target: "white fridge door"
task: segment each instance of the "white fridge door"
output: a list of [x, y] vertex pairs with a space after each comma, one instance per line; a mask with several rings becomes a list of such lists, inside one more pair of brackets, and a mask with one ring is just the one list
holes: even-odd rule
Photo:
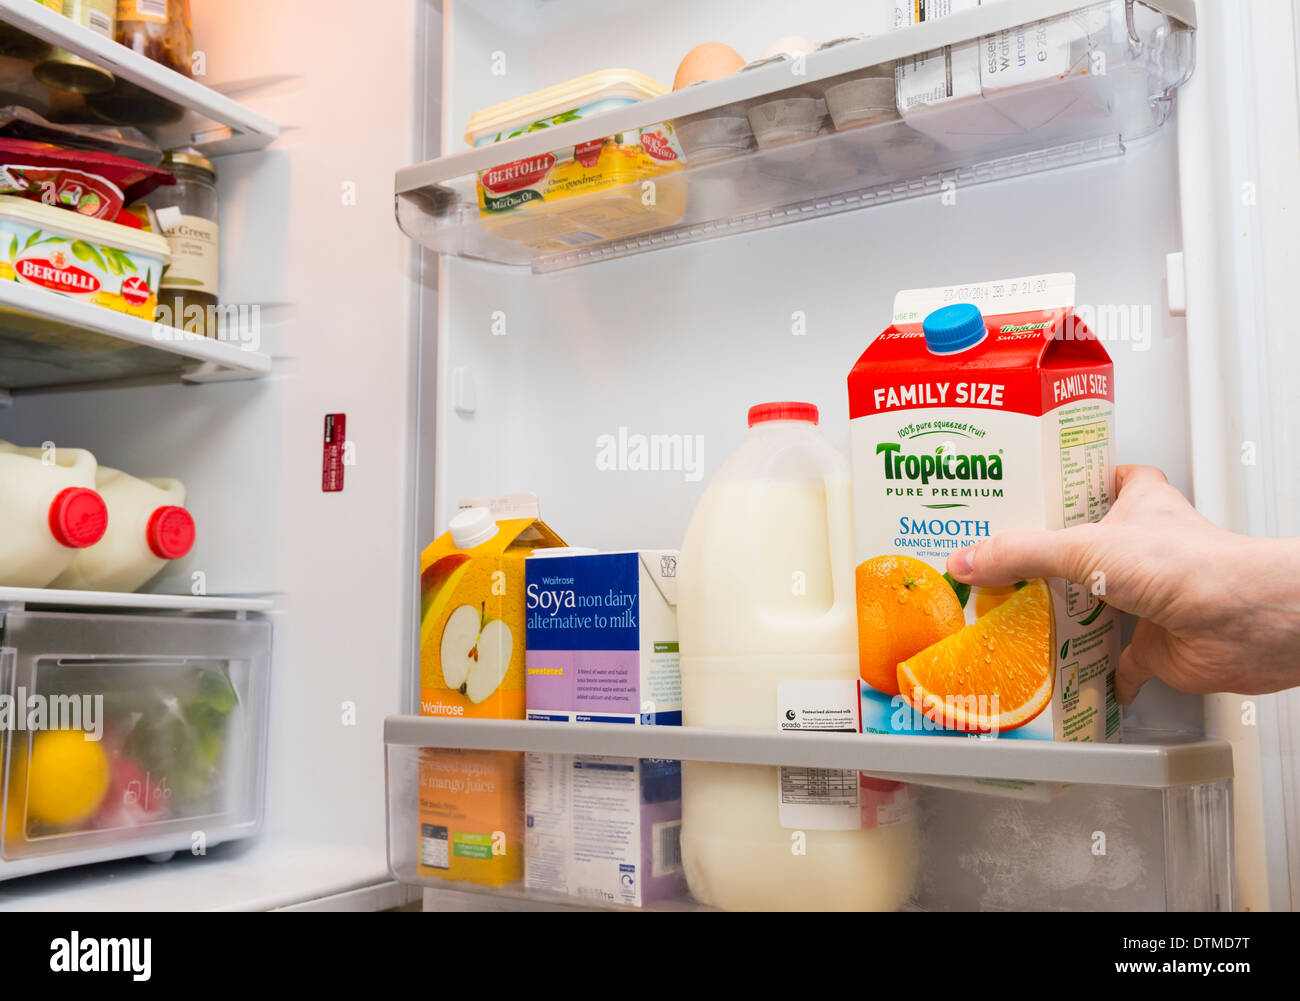
[[[414, 408], [413, 306], [418, 296], [414, 250], [392, 222], [392, 170], [422, 153], [412, 142], [423, 101], [424, 52], [420, 33], [426, 0], [361, 4], [224, 0], [194, 4], [196, 45], [204, 54], [205, 82], [282, 125], [280, 139], [267, 150], [217, 158], [222, 226], [222, 302], [259, 306], [261, 350], [274, 357], [274, 371], [261, 380], [205, 385], [144, 385], [16, 397], [0, 414], [0, 438], [85, 446], [113, 467], [185, 481], [199, 530], [193, 569], [205, 570], [209, 592], [272, 596], [275, 604], [266, 809], [264, 832], [246, 847], [151, 867], [130, 863], [95, 867], [89, 874], [37, 876], [0, 885], [0, 906], [81, 911], [110, 908], [272, 908], [389, 883], [385, 852], [381, 721], [405, 706], [413, 565], [411, 467]], [[345, 414], [350, 452], [339, 492], [322, 491], [323, 426], [326, 414]], [[188, 579], [163, 583], [188, 592]]]
[[[1300, 353], [1293, 329], [1300, 304], [1300, 230], [1295, 223], [1300, 207], [1294, 168], [1300, 153], [1300, 106], [1297, 102], [1297, 29], [1300, 25], [1300, 4], [1254, 0], [1239, 4], [1200, 3], [1196, 71], [1179, 100], [1179, 155], [1183, 256], [1171, 260], [1170, 288], [1185, 286], [1191, 474], [1197, 508], [1224, 528], [1255, 535], [1300, 535], [1300, 474], [1294, 460], [1300, 441], [1300, 391], [1293, 377]], [[1235, 760], [1236, 890], [1239, 908], [1292, 910], [1300, 901], [1300, 695], [1295, 690], [1272, 697], [1217, 696], [1206, 699], [1207, 733], [1232, 740]]]

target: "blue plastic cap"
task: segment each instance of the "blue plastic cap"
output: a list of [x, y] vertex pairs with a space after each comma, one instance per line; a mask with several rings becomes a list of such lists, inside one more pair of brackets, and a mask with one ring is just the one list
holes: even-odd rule
[[967, 303], [959, 303], [937, 309], [924, 318], [923, 327], [927, 347], [932, 353], [947, 354], [963, 351], [984, 339], [986, 331], [982, 315], [975, 305]]

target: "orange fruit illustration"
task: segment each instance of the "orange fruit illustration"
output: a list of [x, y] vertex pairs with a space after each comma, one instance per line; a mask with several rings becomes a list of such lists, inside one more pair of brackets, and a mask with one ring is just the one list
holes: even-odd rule
[[896, 677], [903, 696], [913, 708], [948, 728], [976, 732], [1006, 732], [1032, 722], [1052, 700], [1054, 674], [1054, 625], [1049, 587], [1042, 578], [1033, 580], [975, 622], [899, 663]]
[[897, 668], [899, 663], [965, 626], [963, 609], [952, 588], [939, 572], [917, 559], [906, 556], [878, 556], [858, 565], [855, 576], [857, 600], [860, 676], [872, 688], [889, 695], [899, 695]]
[[982, 617], [990, 611], [1004, 602], [1018, 590], [1014, 584], [1000, 587], [987, 587], [974, 589], [974, 607], [977, 618]]

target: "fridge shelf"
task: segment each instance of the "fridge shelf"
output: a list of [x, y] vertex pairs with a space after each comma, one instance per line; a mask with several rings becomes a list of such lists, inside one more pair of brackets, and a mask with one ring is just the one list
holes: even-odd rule
[[[0, 0], [0, 25], [6, 26], [0, 44], [0, 87], [6, 104], [20, 103], [56, 120], [127, 125], [142, 129], [164, 150], [192, 146], [209, 155], [244, 152], [262, 148], [277, 138], [279, 126], [223, 94], [71, 21], [61, 14], [31, 0]], [[32, 68], [53, 47], [64, 49], [110, 71], [116, 80], [110, 91], [96, 95], [79, 95], [47, 87], [33, 76]]]
[[141, 379], [177, 379], [191, 383], [256, 378], [271, 371], [271, 357], [248, 348], [256, 341], [241, 328], [220, 339], [205, 338], [40, 289], [6, 281], [0, 283], [0, 392], [41, 391], [60, 387]]
[[[771, 60], [737, 74], [565, 124], [550, 126], [400, 170], [396, 178], [396, 214], [401, 229], [423, 246], [443, 253], [545, 272], [879, 204], [1122, 154], [1126, 143], [1157, 130], [1170, 116], [1178, 88], [1189, 78], [1194, 64], [1195, 7], [1189, 0], [1108, 0], [1092, 4], [1075, 0], [1006, 0], [881, 35], [829, 44], [799, 61]], [[980, 68], [984, 55], [997, 56], [1031, 31], [1041, 33], [1049, 72], [1023, 70], [1006, 85]], [[597, 150], [645, 151], [634, 167], [591, 166]], [[937, 100], [925, 87], [935, 69], [949, 96]]]
[[[724, 732], [688, 727], [485, 720], [399, 716], [385, 720], [389, 861], [396, 879], [444, 893], [432, 906], [476, 907], [457, 893], [488, 894], [546, 907], [782, 909], [1041, 910], [1226, 910], [1232, 907], [1232, 754], [1228, 742], [1167, 734], [1134, 734], [1139, 743], [1120, 745], [818, 733]], [[778, 815], [778, 802], [802, 802], [803, 789], [861, 812], [861, 840], [848, 833], [858, 828]], [[789, 846], [806, 836], [808, 856], [826, 850], [844, 867], [841, 878], [811, 877]]]
[[236, 615], [252, 612], [270, 612], [274, 606], [272, 599], [234, 596], [206, 596], [88, 591], [48, 588], [0, 587], [0, 612], [33, 609], [105, 610], [110, 609], [187, 613], [224, 613]]
[[1231, 780], [1233, 773], [1231, 746], [1227, 741], [1152, 733], [1144, 743], [1102, 744], [1005, 739], [972, 741], [943, 737], [902, 737], [860, 734], [720, 731], [689, 727], [391, 716], [385, 720], [385, 742], [390, 745], [573, 754], [595, 754], [744, 764], [849, 769], [920, 781], [927, 777], [1084, 784], [1161, 789]]

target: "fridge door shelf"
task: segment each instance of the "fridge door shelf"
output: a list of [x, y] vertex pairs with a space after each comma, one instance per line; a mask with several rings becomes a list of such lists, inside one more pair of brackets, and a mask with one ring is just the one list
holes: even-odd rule
[[1099, 784], [1108, 786], [1161, 789], [1228, 781], [1233, 777], [1231, 745], [1227, 741], [1153, 732], [1140, 734], [1141, 741], [1122, 744], [1034, 741], [1009, 738], [975, 741], [945, 737], [904, 737], [864, 734], [721, 731], [690, 727], [392, 716], [385, 720], [385, 741], [389, 746], [450, 747], [481, 750], [600, 754], [761, 765], [775, 765], [858, 770], [919, 782], [927, 776], [1002, 781]]
[[263, 817], [271, 629], [266, 619], [122, 614], [16, 610], [0, 608], [0, 683], [8, 708], [8, 725], [0, 737], [0, 814], [0, 880], [108, 859], [189, 851], [199, 854], [220, 843], [256, 835]]
[[[0, 55], [0, 90], [4, 90], [4, 104], [19, 103], [48, 116], [52, 112], [59, 120], [134, 126], [145, 132], [164, 150], [193, 146], [209, 156], [262, 149], [278, 136], [279, 126], [223, 94], [80, 25], [41, 4], [25, 0], [0, 0], [0, 25], [4, 26]], [[51, 47], [62, 48], [107, 70], [116, 78], [110, 91], [88, 97], [51, 89], [32, 76], [33, 64], [48, 54]]]
[[[828, 46], [797, 62], [779, 61], [585, 119], [545, 128], [403, 169], [396, 177], [397, 223], [417, 243], [440, 252], [545, 272], [909, 198], [1112, 156], [1164, 124], [1194, 64], [1195, 9], [1191, 2], [1130, 0], [1023, 2], [1006, 0], [881, 35]], [[1045, 67], [989, 75], [984, 59], [1012, 58], [1019, 43], [1040, 45]], [[619, 152], [593, 174], [592, 157]]]
[[[436, 890], [498, 895], [553, 906], [621, 908], [619, 873], [644, 887], [692, 861], [663, 836], [675, 824], [682, 844], [720, 842], [723, 856], [777, 859], [758, 846], [796, 835], [784, 819], [776, 830], [778, 793], [790, 768], [842, 797], [852, 790], [850, 809], [860, 809], [879, 858], [864, 871], [885, 876], [900, 866], [917, 867], [918, 877], [889, 889], [887, 906], [915, 910], [1226, 910], [1232, 908], [1232, 767], [1230, 746], [1224, 741], [1139, 733], [1140, 744], [1112, 745], [803, 733], [718, 732], [694, 728], [401, 717], [385, 720], [390, 869], [398, 880]], [[727, 782], [739, 792], [734, 808], [770, 780], [771, 800], [731, 832], [691, 830], [691, 813], [673, 812], [675, 795], [663, 783], [678, 760], [685, 768], [729, 770]], [[782, 874], [755, 861], [763, 886], [751, 906], [782, 910], [790, 896], [780, 881], [800, 878], [797, 865]], [[621, 771], [640, 784], [641, 821], [630, 824], [613, 776]], [[658, 900], [644, 894], [644, 910], [705, 907], [678, 884]], [[504, 857], [500, 866], [466, 869], [463, 859], [486, 859], [489, 844]], [[493, 788], [503, 791], [460, 803], [467, 787]], [[572, 789], [570, 809], [554, 796], [565, 785]], [[466, 903], [449, 896], [448, 907]]]
[[66, 386], [146, 380], [177, 380], [196, 383], [261, 377], [271, 371], [271, 356], [254, 349], [260, 345], [256, 330], [241, 324], [218, 339], [199, 336], [55, 293], [9, 281], [0, 281], [0, 390], [12, 392], [46, 390]]

